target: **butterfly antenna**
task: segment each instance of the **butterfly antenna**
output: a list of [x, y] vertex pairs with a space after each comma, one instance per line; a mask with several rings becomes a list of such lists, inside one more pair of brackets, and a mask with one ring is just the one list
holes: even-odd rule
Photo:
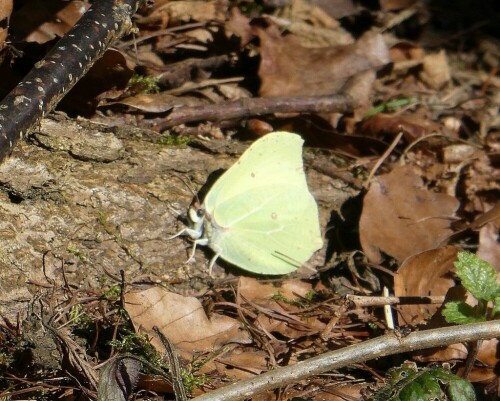
[[199, 205], [200, 203], [197, 193], [192, 189], [192, 182], [188, 179], [187, 178], [188, 182], [185, 181], [185, 178], [182, 177], [176, 174], [172, 174], [172, 177], [176, 178], [181, 181], [192, 194], [194, 199], [196, 200]]

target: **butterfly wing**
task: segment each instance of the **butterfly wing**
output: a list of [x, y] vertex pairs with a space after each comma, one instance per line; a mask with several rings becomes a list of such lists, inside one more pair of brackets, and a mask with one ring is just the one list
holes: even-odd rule
[[284, 132], [277, 132], [268, 135], [255, 142], [227, 172], [216, 182], [207, 195], [204, 203], [207, 212], [211, 217], [211, 236], [208, 244], [227, 261], [249, 271], [265, 274], [284, 274], [294, 270], [310, 258], [313, 252], [323, 246], [319, 226], [317, 204], [308, 189], [302, 163], [302, 140], [298, 135]]

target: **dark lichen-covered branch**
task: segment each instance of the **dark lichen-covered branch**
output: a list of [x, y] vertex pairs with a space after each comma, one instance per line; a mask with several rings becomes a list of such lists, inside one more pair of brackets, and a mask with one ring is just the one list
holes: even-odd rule
[[130, 31], [132, 27], [131, 17], [144, 0], [96, 0], [92, 6], [78, 22], [30, 72], [24, 79], [0, 104], [0, 162], [10, 153], [17, 141], [27, 135], [46, 113], [50, 112], [62, 98], [86, 73], [90, 68], [104, 53], [114, 41]]

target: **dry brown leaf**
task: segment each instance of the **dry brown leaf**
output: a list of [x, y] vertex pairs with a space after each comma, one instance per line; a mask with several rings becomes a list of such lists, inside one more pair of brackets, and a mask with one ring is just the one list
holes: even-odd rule
[[263, 301], [267, 301], [277, 294], [279, 292], [284, 297], [291, 300], [297, 299], [300, 297], [305, 297], [312, 288], [311, 284], [299, 279], [291, 279], [284, 282], [278, 287], [273, 284], [267, 284], [250, 277], [240, 277], [238, 284], [238, 288], [239, 294], [248, 300], [256, 302]]
[[470, 159], [464, 160], [461, 165], [467, 167], [463, 169], [464, 182], [463, 183], [465, 191], [470, 203], [465, 205], [464, 209], [469, 212], [479, 212], [483, 213], [491, 208], [498, 203], [498, 193], [500, 190], [500, 169], [495, 167], [486, 152], [482, 152], [480, 156], [476, 156], [476, 160]]
[[284, 7], [279, 15], [288, 18], [291, 22], [306, 21], [313, 26], [319, 26], [334, 29], [338, 27], [339, 23], [325, 12], [324, 7], [319, 7], [310, 1], [304, 0], [293, 0], [288, 7]]
[[415, 0], [380, 0], [380, 5], [381, 9], [385, 11], [398, 10], [402, 10], [410, 7], [417, 1]]
[[140, 94], [122, 99], [118, 101], [109, 102], [100, 106], [108, 106], [118, 104], [122, 105], [148, 113], [164, 113], [174, 108], [184, 106], [197, 106], [205, 103], [204, 101], [194, 97], [180, 97], [167, 94], [163, 92], [158, 93], [146, 94]]
[[[399, 268], [394, 278], [394, 292], [396, 296], [445, 296], [450, 287], [454, 286], [454, 281], [450, 273], [454, 270], [454, 264], [458, 250], [453, 245], [424, 252], [408, 257]], [[419, 304], [417, 305], [401, 305], [398, 310], [399, 324], [402, 326], [406, 324], [416, 325], [422, 323], [436, 313], [440, 305], [434, 304]]]
[[323, 390], [314, 395], [312, 398], [308, 397], [306, 398], [312, 401], [344, 401], [348, 400], [355, 401], [363, 399], [361, 395], [362, 390], [366, 388], [366, 382], [360, 383], [350, 383], [346, 385], [340, 385], [332, 382], [329, 384], [333, 385], [331, 387], [325, 386], [321, 389]]
[[[350, 44], [354, 42], [352, 35], [341, 27], [341, 25], [337, 20], [327, 13], [324, 7], [318, 7], [308, 0], [294, 0], [287, 6], [277, 10], [275, 14], [278, 18], [269, 17], [280, 27], [293, 34], [299, 45], [309, 48], [320, 48]], [[326, 0], [325, 4], [333, 8], [341, 0]]]
[[157, 326], [166, 338], [170, 340], [185, 359], [190, 359], [194, 354], [199, 353], [209, 352], [219, 348], [229, 342], [248, 343], [250, 339], [237, 320], [224, 316], [213, 314], [209, 320], [200, 301], [194, 297], [187, 297], [173, 293], [159, 287], [154, 287], [144, 291], [136, 291], [125, 294], [125, 308], [136, 330], [146, 332], [152, 339], [152, 343], [160, 352], [164, 352], [161, 343], [152, 330], [153, 326]]
[[61, 2], [48, 2], [42, 6], [37, 2], [24, 2], [23, 7], [14, 13], [11, 24], [19, 35], [24, 37], [26, 41], [33, 42], [44, 43], [57, 37], [61, 37], [77, 22], [90, 6], [88, 1], [70, 1], [61, 8]]
[[245, 46], [255, 37], [253, 30], [250, 25], [250, 19], [245, 16], [240, 12], [238, 8], [235, 7], [230, 10], [230, 17], [228, 21], [224, 24], [224, 30], [227, 37], [231, 37], [232, 34], [240, 38], [240, 48]]
[[[472, 382], [478, 382], [490, 380], [495, 376], [495, 368], [499, 361], [497, 350], [499, 346], [499, 339], [493, 339], [491, 340], [486, 340], [481, 342], [477, 356], [477, 360], [481, 366], [475, 366], [468, 377], [468, 380]], [[415, 357], [415, 360], [422, 362], [447, 362], [466, 359], [468, 354], [467, 347], [462, 344], [453, 344], [453, 345], [423, 354], [423, 355]]]
[[396, 166], [390, 173], [377, 177], [372, 184], [363, 201], [363, 209], [359, 223], [360, 239], [363, 250], [371, 262], [379, 263], [383, 260], [381, 252], [388, 254], [400, 262], [409, 256], [434, 248], [452, 233], [450, 226], [450, 221], [459, 205], [458, 199], [448, 195], [431, 192], [424, 187], [422, 180], [414, 171], [412, 166]]
[[352, 15], [357, 13], [356, 6], [352, 0], [311, 0], [312, 4], [320, 8], [332, 18], [332, 19], [337, 20], [348, 15]]
[[389, 61], [388, 51], [381, 35], [368, 33], [362, 36], [355, 44], [343, 46], [320, 48], [306, 48], [299, 44], [297, 38], [292, 35], [281, 37], [278, 30], [274, 25], [265, 30], [261, 29], [256, 30], [261, 42], [261, 63], [259, 69], [259, 75], [261, 79], [260, 95], [267, 96], [327, 95], [339, 92], [349, 79], [359, 73], [381, 67]]
[[98, 103], [98, 97], [104, 93], [111, 90], [124, 90], [128, 83], [134, 72], [127, 64], [126, 56], [121, 52], [113, 49], [109, 49], [104, 54], [92, 67], [88, 72], [63, 99], [58, 105], [69, 113], [81, 115], [89, 115], [93, 113]]
[[467, 160], [472, 160], [480, 157], [483, 152], [475, 146], [467, 144], [460, 143], [458, 144], [453, 144], [446, 146], [442, 149], [442, 156], [443, 162], [451, 164], [461, 163]]
[[263, 372], [268, 370], [268, 366], [267, 361], [269, 357], [267, 352], [261, 350], [251, 349], [252, 350], [238, 348], [227, 354], [216, 357], [216, 364], [222, 364], [225, 377], [235, 380], [240, 380], [258, 375]]
[[[425, 54], [424, 50], [413, 43], [405, 42], [398, 42], [389, 49], [390, 57], [392, 62], [396, 64], [399, 63], [403, 63], [412, 65], [416, 65], [420, 64]], [[397, 68], [395, 64], [394, 68]], [[414, 63], [410, 62], [414, 61]]]
[[2, 0], [0, 3], [0, 23], [1, 21], [0, 28], [0, 50], [4, 47], [5, 40], [8, 34], [8, 29], [10, 17], [13, 9], [13, 0]]
[[381, 113], [378, 113], [364, 120], [360, 126], [358, 133], [368, 136], [377, 137], [383, 137], [388, 134], [396, 135], [403, 131], [405, 137], [408, 141], [412, 141], [425, 135], [433, 131], [437, 131], [439, 129], [439, 125], [430, 120], [420, 118], [422, 117], [411, 115], [406, 116], [398, 115], [389, 115]]
[[477, 252], [477, 256], [482, 259], [490, 263], [493, 268], [500, 274], [500, 245], [499, 241], [500, 219], [497, 220], [489, 223], [480, 229], [479, 236], [479, 246]]
[[220, 0], [212, 0], [192, 1], [163, 1], [153, 5], [153, 10], [150, 15], [153, 18], [159, 18], [163, 20], [168, 21], [168, 25], [176, 25], [192, 21], [224, 21], [227, 8], [226, 1]]
[[[498, 380], [498, 376], [494, 369], [476, 366], [472, 370], [468, 375], [467, 378], [468, 381], [474, 383], [482, 383], [486, 384], [490, 383], [494, 380]], [[456, 374], [461, 377], [464, 369], [458, 369]]]
[[292, 301], [298, 301], [305, 296], [312, 288], [311, 284], [302, 281], [298, 279], [286, 280], [280, 288], [272, 284], [264, 284], [252, 278], [245, 277], [241, 277], [239, 281], [238, 290], [238, 295], [245, 300], [257, 305], [262, 308], [256, 320], [259, 327], [269, 333], [278, 333], [287, 338], [296, 338], [323, 330], [326, 325], [314, 318], [310, 319], [303, 319], [290, 312], [296, 312], [301, 309]]
[[423, 69], [420, 75], [420, 79], [430, 87], [437, 90], [443, 88], [446, 84], [450, 82], [451, 78], [451, 74], [449, 68], [448, 62], [445, 51], [441, 50], [440, 52], [434, 54], [426, 55], [423, 60]]

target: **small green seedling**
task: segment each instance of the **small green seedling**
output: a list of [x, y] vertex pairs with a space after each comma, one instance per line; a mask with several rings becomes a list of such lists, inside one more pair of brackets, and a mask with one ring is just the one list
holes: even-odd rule
[[448, 323], [462, 324], [466, 323], [481, 322], [498, 318], [500, 313], [500, 285], [496, 283], [497, 273], [488, 262], [480, 259], [472, 253], [463, 251], [458, 253], [457, 261], [454, 264], [456, 268], [456, 274], [464, 287], [477, 301], [476, 305], [472, 306], [462, 301], [458, 302], [447, 302], [442, 313]]
[[379, 105], [369, 110], [363, 115], [363, 119], [367, 118], [380, 113], [387, 112], [393, 112], [399, 109], [410, 105], [414, 105], [418, 104], [418, 98], [401, 98], [399, 99], [394, 99], [387, 102]]

